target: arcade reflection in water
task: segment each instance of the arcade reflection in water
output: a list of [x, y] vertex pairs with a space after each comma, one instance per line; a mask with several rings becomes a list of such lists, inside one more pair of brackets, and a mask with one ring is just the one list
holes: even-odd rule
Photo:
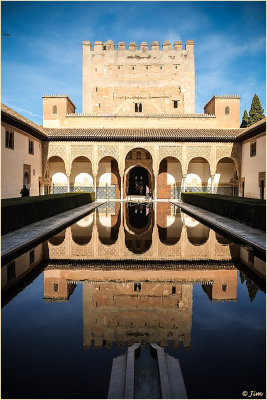
[[170, 260], [168, 259], [183, 260], [204, 259], [229, 260], [239, 258], [239, 247], [191, 217], [181, 212], [179, 208], [169, 203], [126, 203], [122, 205], [113, 202], [104, 204], [94, 212], [67, 229], [59, 233], [49, 240], [49, 256], [53, 259], [125, 259]]
[[[100, 207], [97, 212], [89, 215], [35, 248], [4, 266], [2, 270], [2, 292], [4, 296], [3, 305], [29, 283], [28, 277], [35, 267], [45, 260], [44, 279], [44, 301], [49, 302], [68, 301], [78, 284], [83, 285], [83, 343], [86, 348], [92, 345], [110, 347], [115, 343], [124, 346], [126, 342], [130, 345], [136, 342], [158, 342], [165, 347], [170, 341], [175, 348], [182, 342], [184, 347], [190, 347], [193, 306], [193, 285], [199, 284], [212, 302], [237, 301], [237, 271], [241, 261], [264, 282], [265, 262], [251, 253], [251, 249], [234, 244], [167, 203], [158, 203], [156, 209], [149, 204], [132, 204], [124, 205], [124, 214], [119, 203], [111, 203]], [[241, 281], [246, 281], [251, 302], [255, 297], [259, 286], [242, 272], [240, 272]], [[264, 283], [259, 287], [264, 290]], [[149, 252], [150, 258], [145, 257]]]

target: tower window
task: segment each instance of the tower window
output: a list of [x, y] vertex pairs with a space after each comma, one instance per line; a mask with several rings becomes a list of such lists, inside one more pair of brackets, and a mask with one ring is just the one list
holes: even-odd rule
[[135, 66], [132, 66], [132, 70], [135, 70]]
[[230, 107], [228, 106], [226, 107], [225, 108], [225, 115], [229, 115], [230, 113]]
[[95, 72], [97, 72], [97, 68], [95, 68]]
[[139, 292], [141, 291], [141, 283], [134, 283], [134, 291]]
[[57, 114], [57, 106], [55, 105], [53, 105], [52, 110], [52, 114]]
[[29, 140], [29, 154], [33, 155], [34, 153], [34, 142], [31, 140]]
[[256, 156], [256, 141], [252, 142], [250, 144], [250, 157], [252, 157]]
[[160, 67], [161, 71], [163, 68], [163, 66], [161, 64]]
[[135, 112], [142, 112], [142, 103], [135, 103]]
[[176, 294], [176, 287], [174, 286], [172, 286], [172, 294]]
[[224, 292], [228, 291], [227, 290], [228, 285], [225, 283], [223, 283], [222, 286], [222, 291]]
[[96, 91], [97, 93], [98, 89], [96, 86]]
[[176, 100], [173, 101], [174, 107], [174, 108], [178, 108], [178, 101]]
[[6, 131], [6, 136], [5, 147], [10, 149], [14, 149], [14, 132]]
[[54, 285], [54, 291], [57, 292], [58, 290], [58, 285], [59, 287], [58, 283], [54, 283], [53, 287]]
[[99, 102], [99, 109], [101, 105], [100, 104]]
[[118, 65], [118, 69], [120, 69], [120, 65]]
[[104, 50], [106, 50], [106, 46], [104, 44], [103, 49]]

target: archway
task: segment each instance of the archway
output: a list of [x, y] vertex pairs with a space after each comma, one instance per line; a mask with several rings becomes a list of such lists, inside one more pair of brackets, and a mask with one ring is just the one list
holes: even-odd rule
[[128, 183], [127, 187], [128, 185], [127, 195], [136, 195], [145, 196], [146, 194], [146, 188], [151, 188], [148, 170], [143, 167], [139, 166], [135, 167], [133, 167], [129, 172]]
[[153, 198], [154, 186], [153, 165], [152, 157], [149, 151], [143, 148], [134, 148], [127, 153], [125, 160], [125, 169], [123, 191], [124, 198], [128, 195], [145, 196], [149, 193]]
[[110, 156], [106, 156], [101, 159], [98, 164], [97, 185], [97, 198], [120, 199], [120, 190], [121, 180], [119, 172], [118, 163], [116, 159]]
[[72, 162], [71, 168], [70, 183], [70, 191], [81, 192], [79, 191], [85, 192], [89, 192], [94, 191], [93, 175], [92, 170], [92, 166], [91, 162], [86, 156], [80, 156], [75, 158]]
[[160, 199], [168, 199], [172, 198], [173, 199], [180, 198], [182, 177], [182, 170], [180, 161], [177, 158], [169, 156], [162, 159], [159, 165], [159, 172], [157, 182], [157, 197]]
[[50, 185], [48, 189], [48, 193], [52, 193], [56, 194], [61, 193], [66, 193], [68, 190], [68, 185], [65, 166], [64, 160], [61, 157], [57, 156], [53, 156], [49, 158], [48, 163], [48, 174]]
[[188, 169], [186, 178], [185, 183], [185, 189], [190, 192], [211, 192], [211, 183], [210, 170], [210, 166], [208, 162], [205, 158], [201, 157], [196, 157], [191, 159], [188, 165]]
[[93, 224], [94, 214], [90, 214], [88, 215], [71, 226], [71, 228], [72, 240], [78, 245], [82, 246], [87, 245], [90, 241], [92, 237]]
[[183, 225], [181, 217], [181, 213], [175, 207], [175, 211], [173, 212], [171, 204], [168, 202], [162, 202], [157, 204], [157, 224], [159, 239], [161, 242], [167, 245], [175, 245], [180, 240], [182, 229], [182, 225]]
[[236, 194], [238, 186], [236, 170], [235, 163], [232, 159], [228, 157], [224, 157], [217, 162], [216, 172], [213, 183], [213, 191], [218, 194], [225, 195], [229, 195], [231, 196]]

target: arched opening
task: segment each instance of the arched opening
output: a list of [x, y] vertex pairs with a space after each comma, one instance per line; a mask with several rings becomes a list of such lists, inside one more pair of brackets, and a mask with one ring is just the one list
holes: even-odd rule
[[170, 203], [161, 202], [157, 204], [157, 226], [158, 230], [159, 238], [161, 242], [167, 245], [172, 245], [176, 244], [180, 240], [182, 229], [183, 222], [182, 224], [181, 214], [175, 206], [174, 210]]
[[128, 186], [127, 195], [136, 195], [145, 196], [146, 194], [146, 188], [148, 187], [150, 188], [149, 172], [143, 167], [140, 166], [132, 168], [129, 172], [129, 182]]
[[68, 190], [68, 185], [66, 173], [65, 164], [62, 158], [58, 156], [53, 156], [49, 158], [48, 163], [48, 175], [50, 183], [50, 184], [47, 190], [46, 189], [47, 193], [56, 194], [62, 193], [66, 193]]
[[150, 153], [146, 150], [142, 148], [135, 148], [128, 152], [125, 159], [125, 167], [124, 192], [124, 198], [126, 195], [139, 196], [153, 196], [154, 186], [154, 178], [152, 172], [152, 157]]
[[210, 167], [208, 162], [205, 158], [201, 157], [195, 157], [189, 162], [187, 174], [185, 182], [185, 190], [191, 192], [211, 192], [211, 186]]
[[89, 215], [85, 217], [73, 225], [71, 227], [72, 240], [77, 244], [81, 246], [87, 245], [90, 241], [92, 237], [93, 223], [94, 214], [90, 214]]
[[51, 237], [48, 242], [52, 245], [54, 246], [58, 246], [62, 244], [64, 242], [65, 238], [65, 236], [66, 230], [64, 230]]
[[98, 212], [96, 215], [96, 220], [98, 231], [98, 233], [99, 239], [102, 244], [108, 245], [112, 245], [117, 242], [120, 227], [121, 219], [121, 215], [120, 204], [116, 202], [115, 207], [115, 212], [114, 214], [102, 212]]
[[213, 192], [222, 195], [227, 195], [231, 196], [235, 195], [238, 185], [236, 170], [234, 161], [230, 157], [226, 157], [219, 160], [216, 168], [216, 172], [213, 183]]
[[174, 157], [167, 157], [162, 159], [159, 166], [159, 173], [157, 181], [157, 197], [160, 199], [171, 199], [169, 198], [175, 199], [180, 198], [181, 190], [182, 177], [182, 173], [181, 164], [179, 160]]
[[83, 156], [79, 156], [72, 161], [71, 169], [70, 182], [70, 191], [79, 192], [90, 192], [94, 191], [93, 175], [92, 170], [92, 166], [91, 162], [87, 157]]
[[210, 228], [200, 223], [195, 226], [187, 226], [187, 235], [189, 242], [195, 246], [199, 246], [205, 244], [208, 240], [209, 236]]
[[52, 177], [52, 186], [50, 192], [54, 194], [65, 193], [67, 192], [67, 178], [66, 174], [60, 172], [56, 172]]
[[99, 162], [98, 166], [97, 183], [97, 199], [120, 199], [120, 190], [121, 180], [119, 172], [118, 163], [116, 159], [110, 156], [102, 158]]
[[127, 205], [125, 204], [125, 242], [126, 246], [132, 253], [137, 254], [142, 254], [149, 250], [151, 246], [152, 242], [152, 236], [154, 221], [154, 211], [151, 206], [151, 204], [143, 203], [128, 203]]

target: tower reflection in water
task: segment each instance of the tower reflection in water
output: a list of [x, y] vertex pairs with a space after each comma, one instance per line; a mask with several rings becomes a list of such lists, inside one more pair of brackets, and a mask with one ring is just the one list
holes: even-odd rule
[[236, 301], [237, 271], [234, 261], [239, 255], [239, 247], [226, 240], [220, 241], [214, 232], [190, 217], [180, 212], [178, 208], [167, 203], [159, 203], [155, 209], [151, 204], [124, 204], [122, 209], [119, 203], [110, 203], [100, 207], [97, 211], [49, 240], [49, 261], [44, 273], [44, 301], [67, 301], [78, 283], [83, 285], [83, 343], [85, 347], [96, 346], [112, 347], [116, 343], [122, 346], [136, 342], [159, 342], [163, 347], [171, 343], [176, 348], [181, 342], [184, 347], [190, 347], [192, 320], [193, 284], [201, 284], [211, 301]]

